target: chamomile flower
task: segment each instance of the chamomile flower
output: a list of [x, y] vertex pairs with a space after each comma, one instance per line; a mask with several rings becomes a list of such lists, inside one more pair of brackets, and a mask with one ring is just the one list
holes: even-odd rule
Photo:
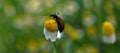
[[103, 36], [103, 42], [104, 42], [108, 44], [114, 44], [116, 40], [116, 37], [115, 30], [111, 22], [107, 21], [106, 20], [103, 24], [102, 28]]
[[50, 19], [46, 20], [44, 23], [44, 33], [46, 40], [50, 40], [51, 42], [55, 42], [57, 38], [58, 39], [61, 38], [61, 33], [64, 29], [64, 24], [60, 17], [56, 16], [58, 15], [53, 14], [51, 16], [50, 14]]

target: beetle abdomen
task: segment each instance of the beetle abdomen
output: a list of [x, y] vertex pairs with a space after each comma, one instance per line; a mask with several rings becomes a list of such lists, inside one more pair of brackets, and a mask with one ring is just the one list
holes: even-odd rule
[[57, 17], [56, 20], [58, 27], [58, 29], [61, 33], [63, 31], [65, 26], [64, 25], [64, 24], [61, 18], [59, 17]]

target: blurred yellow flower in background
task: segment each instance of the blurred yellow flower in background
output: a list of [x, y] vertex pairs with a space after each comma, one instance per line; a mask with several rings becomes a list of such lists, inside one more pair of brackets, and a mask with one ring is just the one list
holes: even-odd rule
[[116, 39], [115, 31], [114, 27], [111, 22], [107, 21], [106, 20], [103, 24], [102, 28], [103, 36], [103, 42], [110, 44], [111, 44], [115, 43]]
[[36, 41], [34, 40], [29, 40], [27, 46], [28, 50], [31, 51], [35, 52], [38, 48], [38, 45]]
[[92, 26], [86, 27], [86, 33], [88, 34], [89, 38], [96, 38], [97, 31], [95, 26], [93, 24]]
[[75, 49], [77, 50], [73, 53], [99, 53], [98, 49], [96, 47], [89, 45], [83, 45], [82, 47]]
[[104, 9], [107, 14], [109, 14], [113, 13], [113, 6], [111, 2], [107, 1], [106, 1], [104, 5]]
[[120, 7], [120, 0], [115, 0], [115, 3], [117, 7]]
[[67, 24], [66, 23], [65, 32], [66, 33], [67, 33], [69, 38], [73, 40], [77, 40], [79, 37], [80, 31], [72, 27], [71, 25]]
[[111, 22], [107, 21], [106, 20], [103, 24], [103, 29], [102, 27], [103, 34], [107, 35], [105, 36], [109, 36], [114, 33], [115, 33], [114, 27], [113, 26]]
[[96, 17], [93, 15], [91, 11], [86, 11], [82, 13], [82, 17], [83, 25], [86, 27], [92, 26], [96, 21]]

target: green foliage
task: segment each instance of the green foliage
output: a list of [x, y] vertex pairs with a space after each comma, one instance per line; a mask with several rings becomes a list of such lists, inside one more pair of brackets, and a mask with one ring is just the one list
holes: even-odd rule
[[[119, 39], [120, 31], [120, 17], [120, 0], [78, 0], [0, 0], [0, 53], [53, 53], [52, 49], [51, 44], [50, 42], [46, 41], [43, 33], [44, 24], [43, 24], [45, 19], [49, 19], [45, 17], [50, 15], [49, 14], [56, 12], [59, 12], [66, 26], [67, 26], [64, 31], [61, 39], [58, 39], [56, 45], [57, 43], [57, 48], [59, 53], [101, 53], [120, 53], [120, 49], [119, 51], [120, 45], [120, 37]], [[102, 23], [106, 20], [108, 20], [112, 22], [116, 30], [116, 35], [117, 39], [115, 44], [107, 44], [103, 43], [102, 38], [103, 35], [101, 31], [102, 25]]]

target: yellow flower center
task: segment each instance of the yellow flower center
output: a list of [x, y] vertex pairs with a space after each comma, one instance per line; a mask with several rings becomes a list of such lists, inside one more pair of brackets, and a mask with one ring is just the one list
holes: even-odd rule
[[47, 30], [51, 32], [55, 31], [56, 29], [57, 31], [57, 24], [55, 20], [56, 19], [49, 19], [45, 21], [44, 25]]
[[113, 27], [112, 23], [111, 23], [107, 21], [103, 23], [103, 29], [102, 27], [103, 33], [104, 35], [109, 36], [113, 34], [114, 33], [115, 33], [114, 27]]

